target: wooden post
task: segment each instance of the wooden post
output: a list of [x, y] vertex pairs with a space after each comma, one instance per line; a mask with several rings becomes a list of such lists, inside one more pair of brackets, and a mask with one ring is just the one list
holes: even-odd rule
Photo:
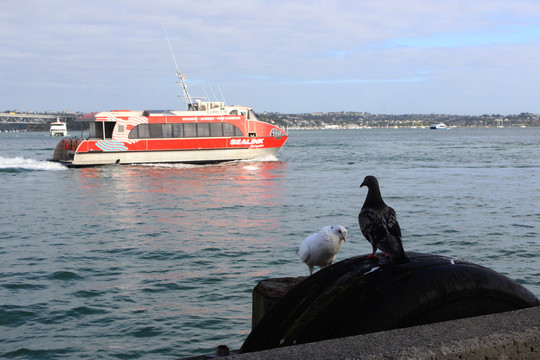
[[284, 278], [273, 278], [262, 280], [253, 288], [252, 309], [252, 327], [253, 329], [270, 308], [276, 303], [290, 290], [307, 277], [299, 277], [295, 278], [289, 277]]

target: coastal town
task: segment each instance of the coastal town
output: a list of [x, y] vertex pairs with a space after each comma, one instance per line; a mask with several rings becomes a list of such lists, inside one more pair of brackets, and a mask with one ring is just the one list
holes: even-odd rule
[[[450, 127], [531, 127], [540, 126], [540, 114], [524, 112], [517, 114], [504, 115], [498, 114], [468, 115], [429, 114], [374, 114], [366, 112], [321, 112], [290, 114], [274, 112], [262, 112], [258, 113], [260, 119], [273, 124], [290, 129], [359, 129], [382, 128], [429, 128], [432, 124], [443, 123]], [[58, 117], [67, 123], [68, 130], [80, 130], [80, 125], [74, 121], [85, 113], [78, 111], [48, 111], [44, 112], [11, 110], [6, 110], [0, 113], [0, 131], [48, 131], [51, 121]]]
[[264, 120], [275, 123], [279, 126], [285, 126], [289, 128], [349, 129], [390, 128], [428, 128], [435, 123], [443, 123], [450, 127], [523, 127], [540, 126], [540, 114], [522, 113], [515, 115], [486, 114], [482, 115], [456, 115], [434, 114], [405, 114], [401, 115], [375, 114], [363, 112], [326, 112], [295, 114], [286, 114], [265, 112], [258, 115]]

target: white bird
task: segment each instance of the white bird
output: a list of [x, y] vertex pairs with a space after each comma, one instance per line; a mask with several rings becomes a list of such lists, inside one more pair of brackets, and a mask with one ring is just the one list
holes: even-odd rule
[[325, 226], [318, 232], [310, 235], [303, 240], [298, 251], [301, 260], [309, 267], [310, 275], [312, 275], [314, 266], [318, 266], [322, 268], [332, 264], [344, 241], [346, 241], [346, 236], [347, 232], [346, 228], [340, 225], [333, 226]]

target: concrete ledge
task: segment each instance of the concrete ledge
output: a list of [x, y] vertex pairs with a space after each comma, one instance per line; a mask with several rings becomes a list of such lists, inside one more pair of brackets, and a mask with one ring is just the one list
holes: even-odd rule
[[235, 360], [306, 359], [312, 360], [327, 359], [458, 359], [540, 359], [540, 306], [514, 311], [449, 321], [382, 332], [329, 340], [231, 356], [226, 358]]

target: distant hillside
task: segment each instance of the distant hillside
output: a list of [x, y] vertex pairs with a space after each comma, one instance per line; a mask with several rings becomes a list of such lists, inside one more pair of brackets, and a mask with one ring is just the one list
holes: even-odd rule
[[264, 120], [275, 123], [281, 126], [292, 127], [323, 127], [327, 126], [350, 127], [400, 127], [429, 126], [432, 124], [442, 122], [449, 126], [471, 127], [496, 126], [540, 126], [540, 115], [529, 113], [523, 113], [516, 115], [487, 114], [478, 116], [474, 115], [419, 114], [390, 115], [355, 112], [304, 113], [302, 114], [286, 114], [266, 112], [258, 115]]

